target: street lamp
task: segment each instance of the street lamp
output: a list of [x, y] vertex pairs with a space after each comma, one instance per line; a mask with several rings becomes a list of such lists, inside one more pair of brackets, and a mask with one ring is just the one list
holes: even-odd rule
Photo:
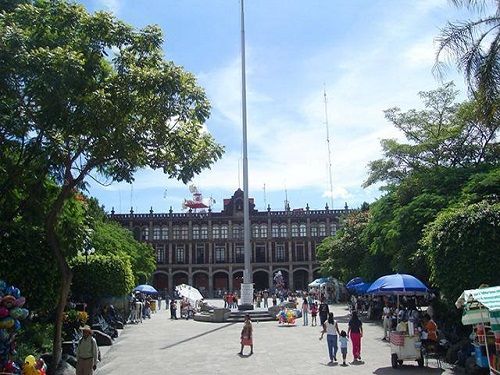
[[85, 255], [86, 265], [88, 265], [88, 256], [93, 254], [94, 252], [95, 254], [95, 249], [91, 246], [84, 248], [83, 253]]

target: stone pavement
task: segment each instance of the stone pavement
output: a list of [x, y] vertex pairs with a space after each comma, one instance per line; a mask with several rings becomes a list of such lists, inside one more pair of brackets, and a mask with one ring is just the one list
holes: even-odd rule
[[[326, 338], [319, 342], [320, 327], [302, 326], [302, 319], [298, 319], [295, 326], [278, 326], [277, 322], [253, 323], [254, 331], [254, 355], [241, 357], [237, 354], [240, 348], [239, 340], [242, 323], [209, 323], [181, 320], [170, 320], [168, 311], [163, 309], [140, 325], [127, 325], [113, 346], [103, 353], [103, 359], [98, 365], [97, 375], [112, 375], [135, 374], [149, 375], [164, 374], [231, 374], [239, 373], [256, 374], [332, 374], [375, 374], [379, 375], [398, 374], [454, 374], [450, 368], [439, 370], [435, 360], [429, 360], [429, 368], [418, 368], [415, 362], [405, 362], [403, 368], [392, 369], [390, 358], [390, 345], [382, 340], [383, 332], [380, 325], [373, 323], [364, 323], [364, 336], [362, 342], [362, 362], [353, 365], [350, 345], [348, 351], [348, 367], [337, 365], [329, 366]], [[344, 305], [334, 305], [330, 307], [339, 323], [339, 328], [347, 331], [348, 311]], [[220, 304], [222, 300], [210, 300], [209, 303]], [[245, 347], [244, 353], [249, 353], [249, 347]], [[342, 357], [338, 352], [337, 359]]]

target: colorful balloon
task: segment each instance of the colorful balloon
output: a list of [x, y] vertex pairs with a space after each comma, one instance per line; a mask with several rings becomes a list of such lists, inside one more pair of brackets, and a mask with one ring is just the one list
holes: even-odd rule
[[20, 307], [24, 306], [24, 305], [26, 301], [25, 297], [18, 297], [20, 298], [16, 299], [16, 303], [15, 301], [16, 306]]
[[0, 318], [3, 318], [9, 316], [9, 310], [5, 307], [0, 307]]
[[15, 320], [11, 317], [5, 317], [7, 318], [0, 319], [0, 329], [11, 329], [15, 324]]
[[15, 319], [20, 319], [22, 317], [23, 313], [21, 308], [17, 307], [10, 309], [10, 316], [14, 318]]

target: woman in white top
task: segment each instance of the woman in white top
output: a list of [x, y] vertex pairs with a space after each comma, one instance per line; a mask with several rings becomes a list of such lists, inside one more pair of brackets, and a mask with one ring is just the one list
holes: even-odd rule
[[330, 364], [337, 361], [336, 355], [338, 348], [337, 341], [339, 332], [338, 323], [334, 320], [334, 316], [332, 312], [330, 312], [327, 321], [324, 322], [323, 326], [323, 330], [321, 333], [320, 341], [322, 339], [324, 334], [327, 333], [327, 339], [328, 351], [330, 359]]

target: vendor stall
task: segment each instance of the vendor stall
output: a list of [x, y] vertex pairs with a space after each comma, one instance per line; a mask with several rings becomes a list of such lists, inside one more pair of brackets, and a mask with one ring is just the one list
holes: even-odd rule
[[[403, 361], [416, 361], [421, 368], [424, 363], [422, 352], [420, 336], [415, 330], [412, 324], [398, 324], [395, 331], [390, 332], [391, 358], [391, 363], [393, 368], [403, 364]], [[419, 280], [411, 275], [403, 274], [395, 274], [381, 277], [374, 282], [366, 292], [367, 294], [387, 296], [393, 295], [397, 296], [397, 306], [399, 310], [399, 296], [416, 296], [428, 294], [428, 288]]]
[[483, 368], [489, 368], [490, 374], [500, 374], [500, 286], [469, 290], [465, 290], [458, 299], [455, 304], [457, 308], [463, 308], [462, 323], [465, 325], [473, 325], [475, 330], [474, 351], [477, 366]]

